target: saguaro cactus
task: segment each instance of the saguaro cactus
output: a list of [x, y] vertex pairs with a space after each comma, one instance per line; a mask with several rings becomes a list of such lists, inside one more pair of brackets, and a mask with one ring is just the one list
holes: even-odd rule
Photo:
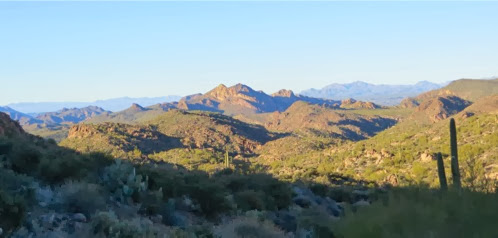
[[458, 160], [457, 139], [456, 129], [455, 120], [452, 118], [450, 121], [450, 138], [451, 158], [451, 167], [453, 182], [453, 186], [457, 188], [461, 188], [460, 175]]
[[227, 149], [226, 148], [225, 155], [225, 166], [226, 168], [230, 168], [231, 167], [230, 163], [230, 159], [229, 154]]
[[443, 159], [441, 153], [437, 153], [436, 156], [437, 161], [438, 173], [440, 184], [441, 190], [447, 190], [447, 182], [445, 172], [444, 164]]

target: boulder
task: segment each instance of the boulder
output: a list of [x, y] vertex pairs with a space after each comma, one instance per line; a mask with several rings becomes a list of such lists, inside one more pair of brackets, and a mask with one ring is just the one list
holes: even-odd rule
[[72, 216], [72, 220], [77, 222], [81, 222], [85, 223], [87, 220], [86, 216], [84, 214], [80, 213], [77, 213]]

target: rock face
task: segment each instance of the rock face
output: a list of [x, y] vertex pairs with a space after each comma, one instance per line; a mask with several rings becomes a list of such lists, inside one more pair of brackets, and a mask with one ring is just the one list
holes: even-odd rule
[[427, 151], [423, 153], [420, 156], [421, 161], [424, 162], [429, 162], [433, 160], [435, 160], [435, 158], [433, 154], [429, 153]]
[[342, 100], [341, 103], [340, 107], [342, 108], [349, 109], [376, 109], [381, 107], [371, 102], [368, 102], [358, 101], [354, 99], [350, 98], [348, 99]]

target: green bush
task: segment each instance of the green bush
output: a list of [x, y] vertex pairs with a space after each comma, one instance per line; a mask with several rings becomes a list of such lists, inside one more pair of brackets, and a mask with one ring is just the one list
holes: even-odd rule
[[265, 199], [265, 195], [262, 191], [257, 192], [253, 190], [245, 190], [243, 191], [237, 192], [234, 197], [236, 203], [238, 208], [244, 211], [255, 210], [264, 210], [266, 206], [265, 207], [264, 197]]
[[37, 172], [37, 169], [40, 162], [41, 157], [41, 153], [35, 148], [30, 146], [21, 146], [15, 148], [11, 155], [11, 159], [12, 169], [18, 173], [33, 174]]
[[64, 210], [75, 213], [82, 213], [88, 216], [94, 213], [99, 210], [104, 210], [106, 207], [106, 201], [105, 199], [107, 196], [104, 190], [100, 185], [83, 182], [77, 182], [69, 181], [60, 187], [59, 190], [61, 194], [63, 206]]
[[0, 226], [4, 231], [8, 233], [20, 225], [26, 214], [26, 207], [25, 200], [20, 196], [15, 196], [11, 195], [0, 189]]
[[465, 190], [461, 191], [450, 191], [443, 193], [434, 190], [414, 188], [410, 189], [399, 189], [391, 192], [386, 199], [381, 199], [370, 206], [359, 209], [356, 213], [349, 211], [335, 226], [338, 237], [352, 238], [359, 237], [385, 238], [396, 237], [442, 237], [454, 238], [465, 237], [498, 237], [498, 230], [495, 225], [498, 220], [498, 193], [489, 194], [473, 192]]

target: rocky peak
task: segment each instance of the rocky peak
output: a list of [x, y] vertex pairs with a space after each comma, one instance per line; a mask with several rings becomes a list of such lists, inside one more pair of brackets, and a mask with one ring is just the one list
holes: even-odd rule
[[129, 109], [129, 110], [138, 111], [145, 111], [146, 109], [140, 105], [135, 103], [133, 103]]
[[290, 90], [282, 89], [277, 92], [271, 95], [274, 97], [289, 97], [287, 98], [295, 97], [295, 94]]
[[341, 104], [346, 105], [348, 105], [353, 104], [357, 102], [356, 100], [352, 98], [347, 98], [349, 99], [345, 99], [341, 101]]
[[231, 87], [230, 86], [230, 90], [236, 92], [236, 93], [247, 92], [245, 93], [253, 91], [251, 88], [246, 85], [239, 83], [235, 85]]

